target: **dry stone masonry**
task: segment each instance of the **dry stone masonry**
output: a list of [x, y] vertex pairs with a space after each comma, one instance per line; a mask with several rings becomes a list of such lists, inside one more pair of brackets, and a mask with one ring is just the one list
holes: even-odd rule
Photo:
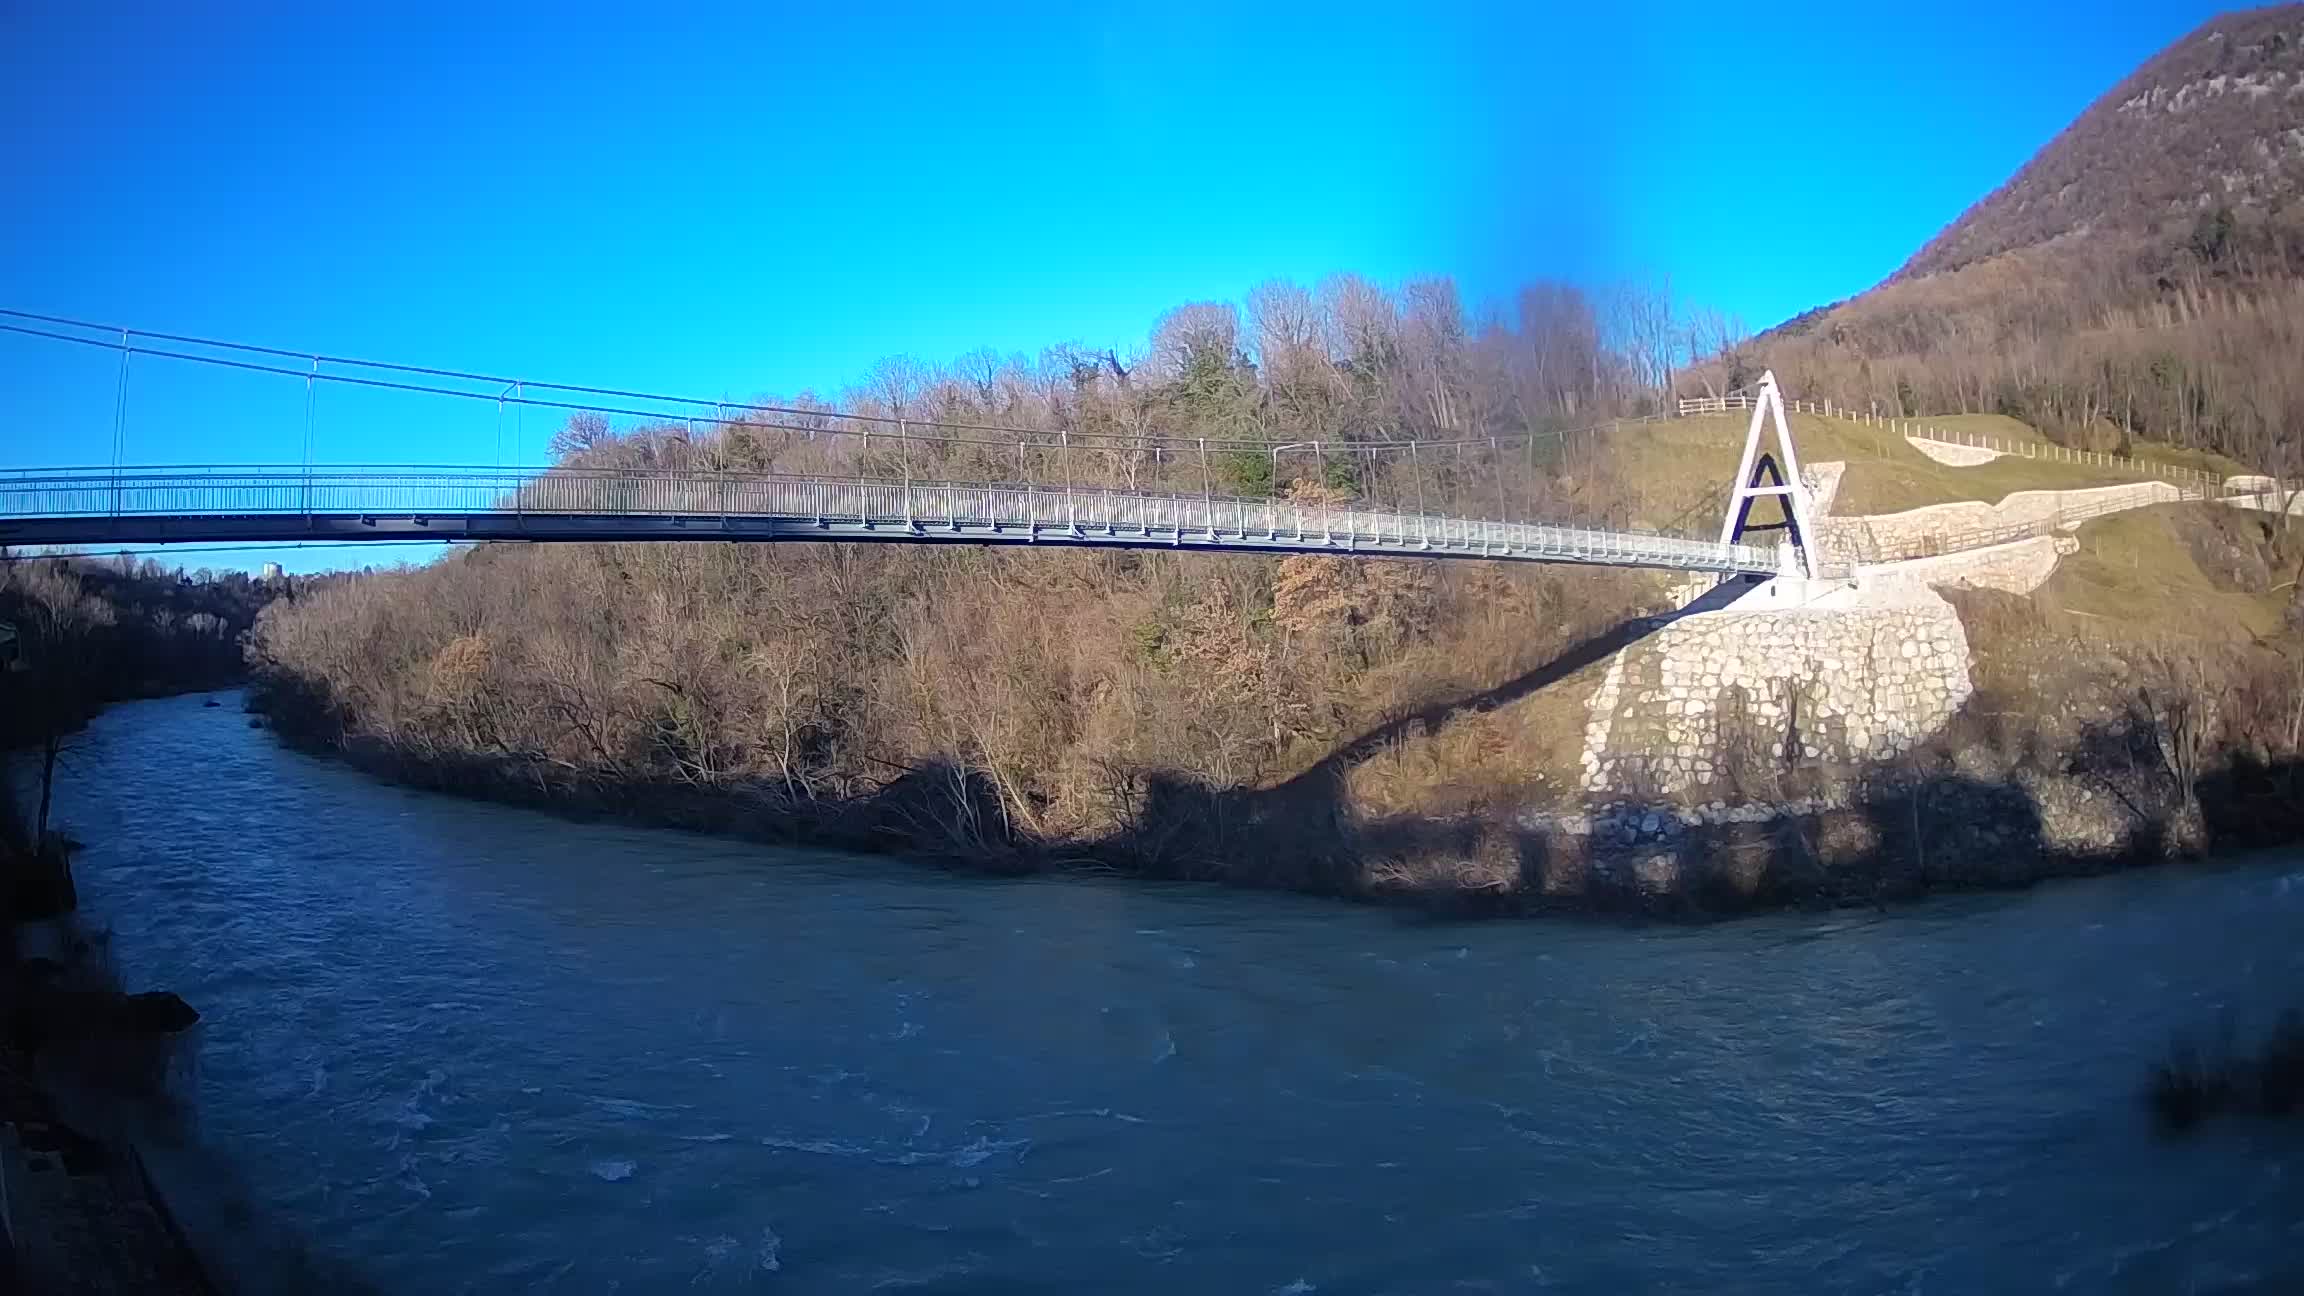
[[1678, 795], [1712, 788], [1731, 796], [1738, 778], [1760, 767], [1843, 765], [1893, 757], [1940, 728], [1972, 693], [1966, 636], [1953, 609], [1940, 597], [1925, 592], [1881, 606], [1753, 612], [1732, 609], [1684, 616], [1616, 654], [1592, 701], [1583, 760], [1585, 789]]
[[1827, 562], [1874, 562], [1959, 550], [1965, 538], [2011, 528], [2053, 525], [2061, 521], [2181, 500], [2179, 487], [2157, 481], [2069, 491], [2023, 491], [2010, 494], [1995, 505], [1972, 500], [1934, 505], [1896, 513], [1832, 519], [1819, 523]]
[[1862, 573], [1861, 582], [1868, 590], [1883, 592], [1895, 590], [1914, 594], [1929, 589], [1960, 588], [1989, 589], [2014, 594], [2028, 594], [2042, 586], [2053, 573], [2061, 557], [2078, 551], [2079, 543], [2075, 536], [2045, 535], [1984, 548], [1877, 566]]

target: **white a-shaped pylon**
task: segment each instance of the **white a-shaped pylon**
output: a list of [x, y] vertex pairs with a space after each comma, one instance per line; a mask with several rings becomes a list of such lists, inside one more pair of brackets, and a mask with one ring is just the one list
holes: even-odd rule
[[[1740, 542], [1749, 531], [1787, 530], [1796, 568], [1787, 567], [1788, 573], [1812, 578], [1815, 574], [1815, 533], [1812, 526], [1812, 508], [1776, 379], [1770, 370], [1761, 377], [1739, 467], [1733, 481], [1720, 537], [1722, 545]], [[1782, 500], [1783, 522], [1750, 524], [1753, 499], [1773, 496]], [[1772, 421], [1782, 465], [1760, 448], [1763, 428]]]

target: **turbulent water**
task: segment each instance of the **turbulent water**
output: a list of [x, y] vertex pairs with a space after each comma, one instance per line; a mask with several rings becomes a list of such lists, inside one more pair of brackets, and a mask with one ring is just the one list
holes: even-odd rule
[[1098, 880], [958, 878], [895, 863], [584, 824], [392, 788], [280, 747], [225, 695], [121, 705], [95, 723], [61, 799], [82, 854], [84, 907], [115, 929], [116, 959], [135, 986], [175, 988], [204, 1012], [195, 1152], [156, 1159], [196, 1230], [250, 1233], [250, 1218], [301, 1237], [324, 1264], [395, 1293], [722, 1290], [992, 1292], [2149, 1292], [2304, 1289], [2304, 1128], [2230, 1124], [2178, 1143], [2153, 1137], [2136, 1095], [2174, 1032], [2256, 1023], [2304, 995], [2304, 858], [2291, 855], [1929, 903], [1891, 913], [1780, 916], [1691, 929], [1562, 921], [1442, 925], [1316, 900]]

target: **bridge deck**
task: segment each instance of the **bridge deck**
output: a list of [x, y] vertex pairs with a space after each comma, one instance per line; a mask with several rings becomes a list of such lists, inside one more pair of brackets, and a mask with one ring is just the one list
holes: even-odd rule
[[0, 545], [204, 541], [411, 539], [569, 541], [652, 540], [943, 542], [1479, 558], [1737, 573], [1774, 573], [1779, 558], [1757, 547], [1632, 532], [1293, 502], [1033, 485], [988, 485], [760, 475], [555, 470], [541, 474], [484, 469], [373, 467], [315, 469], [238, 467], [33, 470], [0, 474]]

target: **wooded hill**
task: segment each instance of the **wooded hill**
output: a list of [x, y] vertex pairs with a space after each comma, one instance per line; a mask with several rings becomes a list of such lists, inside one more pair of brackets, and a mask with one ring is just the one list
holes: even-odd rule
[[1750, 340], [1728, 336], [1690, 380], [1735, 387], [1771, 366], [1792, 389], [1905, 415], [1974, 412], [2020, 417], [2061, 440], [2103, 450], [2134, 436], [2220, 451], [2269, 472], [2304, 469], [2297, 430], [2304, 427], [2304, 4], [2219, 16], [2151, 60], [2099, 99], [2001, 188], [1974, 205], [1883, 284], [1853, 299], [1814, 310]]

